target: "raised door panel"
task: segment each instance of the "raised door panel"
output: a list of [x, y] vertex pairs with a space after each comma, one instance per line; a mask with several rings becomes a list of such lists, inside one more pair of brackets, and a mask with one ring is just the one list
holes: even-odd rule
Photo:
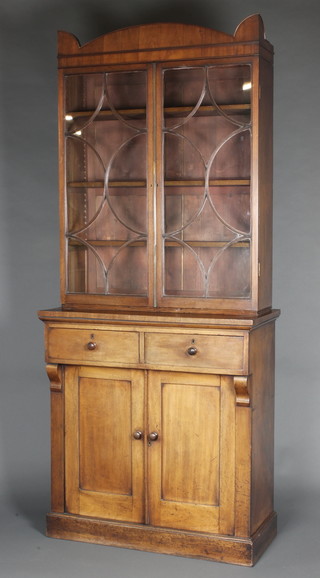
[[232, 534], [234, 529], [235, 459], [235, 409], [233, 389], [231, 379], [213, 375], [191, 375], [184, 373], [162, 372], [150, 372], [149, 383], [149, 431], [155, 431], [158, 435], [158, 440], [149, 443], [149, 475], [150, 523], [159, 526], [198, 531]]
[[68, 512], [90, 516], [140, 522], [144, 521], [144, 451], [142, 439], [136, 440], [133, 435], [136, 430], [143, 431], [144, 409], [144, 373], [133, 370], [117, 370], [88, 367], [66, 367], [66, 504]]

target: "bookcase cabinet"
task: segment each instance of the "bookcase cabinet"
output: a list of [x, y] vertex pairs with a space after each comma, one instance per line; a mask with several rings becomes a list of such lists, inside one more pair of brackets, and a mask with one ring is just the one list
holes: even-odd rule
[[61, 246], [61, 308], [38, 312], [44, 322], [47, 371], [51, 385], [52, 431], [52, 506], [47, 518], [48, 536], [252, 565], [276, 534], [276, 515], [273, 508], [274, 322], [279, 314], [271, 305], [272, 218], [272, 47], [265, 38], [261, 16], [253, 15], [241, 23], [233, 36], [189, 24], [151, 24], [115, 31], [81, 46], [72, 34], [59, 32], [59, 139]]

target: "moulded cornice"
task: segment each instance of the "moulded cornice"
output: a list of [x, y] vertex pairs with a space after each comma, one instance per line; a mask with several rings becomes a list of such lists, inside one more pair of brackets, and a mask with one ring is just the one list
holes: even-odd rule
[[237, 27], [233, 36], [210, 28], [187, 24], [169, 23], [155, 23], [128, 27], [108, 33], [84, 44], [82, 47], [76, 36], [70, 33], [62, 31], [58, 32], [58, 55], [62, 57], [66, 55], [89, 55], [101, 53], [111, 53], [121, 51], [141, 51], [165, 48], [169, 46], [179, 48], [186, 46], [194, 46], [223, 44], [232, 42], [237, 43], [264, 42], [265, 38], [263, 21], [259, 13], [245, 18]]

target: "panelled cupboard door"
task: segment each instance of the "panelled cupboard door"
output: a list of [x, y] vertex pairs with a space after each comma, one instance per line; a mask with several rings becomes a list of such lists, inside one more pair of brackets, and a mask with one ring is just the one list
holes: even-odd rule
[[144, 522], [144, 456], [143, 439], [135, 439], [136, 433], [144, 430], [144, 373], [136, 370], [83, 367], [66, 367], [65, 380], [66, 444], [65, 448], [66, 460], [66, 511], [70, 513], [133, 522]]
[[149, 467], [149, 500], [150, 524], [157, 526], [206, 532], [232, 534], [234, 529], [235, 483], [235, 409], [233, 385], [230, 378], [213, 375], [192, 375], [184, 373], [166, 372], [149, 373], [149, 392], [148, 396], [149, 414], [148, 431], [157, 434], [157, 441], [149, 441], [148, 463]]

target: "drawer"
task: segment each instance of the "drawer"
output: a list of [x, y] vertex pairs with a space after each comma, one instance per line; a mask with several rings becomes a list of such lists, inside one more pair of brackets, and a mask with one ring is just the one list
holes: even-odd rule
[[145, 338], [145, 362], [149, 364], [169, 366], [175, 366], [189, 368], [206, 368], [224, 373], [230, 373], [244, 370], [244, 337], [241, 335], [236, 335], [176, 334], [146, 333]]
[[96, 363], [139, 363], [139, 341], [138, 334], [134, 332], [118, 331], [105, 331], [99, 330], [95, 331], [88, 329], [55, 328], [49, 327], [47, 335], [47, 349], [49, 361], [67, 362]]

